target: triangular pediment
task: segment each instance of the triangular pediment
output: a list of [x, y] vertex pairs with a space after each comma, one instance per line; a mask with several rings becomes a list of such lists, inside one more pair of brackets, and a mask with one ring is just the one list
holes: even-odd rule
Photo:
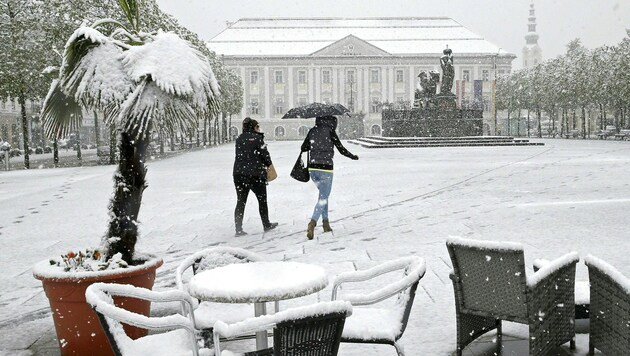
[[353, 35], [349, 35], [311, 54], [311, 56], [328, 56], [343, 57], [345, 56], [349, 57], [370, 56], [391, 56], [391, 54], [357, 37]]

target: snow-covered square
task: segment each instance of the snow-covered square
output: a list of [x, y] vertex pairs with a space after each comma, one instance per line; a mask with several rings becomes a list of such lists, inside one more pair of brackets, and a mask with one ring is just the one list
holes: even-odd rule
[[[330, 200], [330, 219], [334, 233], [324, 233], [317, 225], [314, 240], [306, 240], [306, 227], [318, 193], [312, 182], [302, 183], [289, 177], [289, 172], [299, 152], [300, 141], [268, 141], [268, 147], [279, 177], [268, 185], [270, 217], [280, 227], [264, 234], [255, 199], [250, 194], [243, 229], [250, 234], [234, 238], [233, 215], [236, 197], [232, 180], [233, 143], [148, 162], [148, 185], [140, 215], [141, 226], [138, 250], [163, 256], [165, 264], [159, 269], [154, 290], [175, 289], [175, 268], [184, 259], [198, 250], [214, 246], [237, 246], [262, 255], [267, 260], [286, 260], [323, 266], [330, 278], [341, 272], [365, 269], [410, 254], [426, 259], [427, 272], [420, 282], [407, 329], [401, 341], [408, 355], [449, 355], [455, 351], [455, 310], [452, 284], [448, 277], [451, 267], [445, 243], [447, 238], [456, 236], [482, 240], [519, 242], [524, 246], [528, 274], [535, 259], [553, 259], [574, 250], [580, 255], [576, 278], [579, 282], [589, 279], [583, 259], [589, 253], [615, 266], [623, 274], [630, 277], [630, 264], [627, 257], [627, 212], [630, 207], [630, 144], [624, 141], [548, 139], [544, 146], [389, 149], [367, 149], [344, 142], [347, 148], [360, 157], [359, 162], [336, 156], [334, 185]], [[108, 200], [111, 194], [113, 166], [11, 171], [0, 173], [0, 238], [3, 242], [0, 261], [0, 355], [58, 354], [49, 306], [40, 282], [32, 277], [31, 268], [35, 263], [67, 252], [97, 246], [106, 228]], [[396, 353], [391, 346], [342, 344], [340, 355], [387, 355]], [[331, 299], [331, 285], [316, 294], [279, 304], [281, 308]], [[504, 339], [527, 344], [527, 326], [506, 323]], [[575, 355], [588, 354], [588, 334], [578, 334]], [[492, 346], [492, 333], [464, 354], [473, 355]], [[569, 354], [568, 344], [562, 348]]]

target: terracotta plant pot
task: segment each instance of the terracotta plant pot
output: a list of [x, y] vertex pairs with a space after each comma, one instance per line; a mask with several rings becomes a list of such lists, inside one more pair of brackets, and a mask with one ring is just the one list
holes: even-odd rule
[[[85, 290], [90, 284], [98, 282], [126, 284], [151, 289], [154, 283], [157, 268], [163, 264], [163, 259], [149, 255], [147, 260], [144, 264], [128, 268], [105, 271], [72, 273], [62, 272], [51, 275], [49, 260], [43, 261], [34, 266], [33, 271], [34, 277], [42, 281], [43, 287], [49, 300], [54, 322], [61, 355], [114, 355], [111, 347], [95, 313], [85, 299]], [[130, 298], [114, 298], [115, 304], [129, 310], [149, 316], [151, 302]], [[147, 335], [147, 330], [124, 325], [125, 331], [131, 338], [135, 339]]]

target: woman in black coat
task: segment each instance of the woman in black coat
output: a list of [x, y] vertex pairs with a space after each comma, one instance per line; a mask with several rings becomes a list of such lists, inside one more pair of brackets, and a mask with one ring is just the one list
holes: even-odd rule
[[266, 190], [267, 180], [266, 172], [268, 167], [272, 164], [271, 158], [264, 140], [264, 134], [260, 132], [260, 128], [257, 121], [248, 117], [243, 120], [242, 134], [236, 139], [235, 148], [235, 160], [233, 170], [233, 178], [237, 196], [237, 202], [234, 214], [236, 234], [237, 237], [248, 234], [243, 230], [242, 225], [245, 207], [250, 189], [255, 193], [259, 206], [259, 211], [263, 226], [265, 232], [273, 229], [279, 224], [269, 222]]
[[301, 147], [302, 152], [309, 151], [308, 168], [311, 180], [315, 183], [319, 192], [318, 200], [315, 206], [312, 217], [307, 226], [307, 239], [313, 239], [314, 235], [314, 229], [319, 218], [322, 218], [324, 232], [331, 232], [332, 229], [329, 223], [328, 210], [328, 200], [332, 187], [334, 146], [343, 155], [354, 160], [359, 160], [358, 156], [351, 153], [344, 147], [336, 133], [337, 118], [333, 116], [326, 116], [322, 117], [317, 117], [315, 126], [309, 131]]

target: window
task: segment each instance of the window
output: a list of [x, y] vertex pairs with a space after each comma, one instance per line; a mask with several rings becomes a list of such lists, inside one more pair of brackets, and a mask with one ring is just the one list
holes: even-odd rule
[[331, 102], [331, 98], [327, 97], [323, 97], [325, 98], [322, 98], [322, 102], [326, 104], [331, 104], [332, 100]]
[[13, 100], [11, 101], [12, 107], [12, 111], [15, 111], [16, 109], [16, 105], [15, 100]]
[[505, 74], [505, 70], [499, 70], [498, 73], [500, 75], [504, 75]]
[[347, 82], [350, 83], [355, 83], [355, 74], [354, 70], [348, 70], [347, 73]]
[[372, 69], [370, 72], [370, 82], [373, 83], [379, 83], [380, 81], [379, 70], [377, 69]]
[[283, 114], [284, 112], [284, 99], [282, 98], [276, 98], [275, 105], [275, 114]]
[[275, 83], [278, 84], [282, 84], [284, 82], [283, 79], [283, 71], [279, 70], [276, 70], [275, 73]]
[[376, 136], [380, 136], [381, 134], [381, 127], [378, 125], [373, 125], [371, 128], [371, 135]]
[[258, 71], [254, 71], [250, 72], [250, 84], [257, 84], [258, 82]]
[[489, 81], [490, 79], [490, 77], [489, 70], [482, 70], [482, 80], [485, 81]]
[[259, 113], [259, 105], [258, 98], [251, 98], [250, 101], [250, 114], [253, 115], [258, 115]]
[[396, 98], [396, 102], [401, 103], [404, 101], [404, 98], [400, 96], [399, 96], [397, 97]]
[[274, 131], [275, 137], [284, 137], [285, 135], [285, 131], [284, 127], [280, 126], [277, 126]]
[[370, 112], [373, 113], [378, 113], [380, 110], [380, 101], [378, 97], [373, 97], [371, 101]]
[[404, 71], [402, 70], [396, 70], [396, 82], [400, 83], [404, 82]]
[[322, 83], [325, 84], [330, 84], [331, 82], [331, 74], [329, 70], [326, 70], [322, 71]]
[[470, 80], [470, 71], [468, 70], [463, 70], [463, 72], [462, 77], [463, 81], [469, 82]]
[[298, 104], [299, 106], [303, 106], [307, 104], [307, 98], [305, 97], [299, 97], [298, 100]]
[[299, 71], [298, 72], [298, 83], [301, 84], [306, 84], [307, 82], [306, 75], [306, 71], [302, 70], [301, 70]]

